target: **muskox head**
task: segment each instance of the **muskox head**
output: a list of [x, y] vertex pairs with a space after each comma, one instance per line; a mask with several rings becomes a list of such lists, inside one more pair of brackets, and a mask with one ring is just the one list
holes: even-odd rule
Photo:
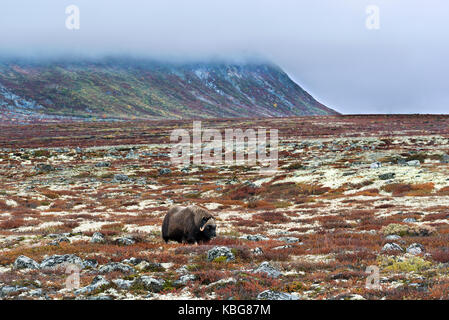
[[204, 238], [209, 239], [216, 237], [216, 225], [214, 221], [215, 219], [211, 213], [205, 209], [199, 207], [195, 207], [195, 217], [194, 215], [195, 224], [198, 228]]

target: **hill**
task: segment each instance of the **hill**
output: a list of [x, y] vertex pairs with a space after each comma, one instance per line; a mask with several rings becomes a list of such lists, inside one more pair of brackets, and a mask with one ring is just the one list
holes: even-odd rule
[[122, 59], [104, 59], [95, 61], [26, 62], [0, 62], [0, 106], [3, 114], [37, 115], [53, 117], [87, 117], [131, 119], [175, 119], [208, 118], [266, 117], [302, 116], [311, 115], [330, 115], [338, 113], [318, 102], [278, 67], [270, 64], [227, 64], [223, 63], [185, 64], [173, 64], [142, 60]]

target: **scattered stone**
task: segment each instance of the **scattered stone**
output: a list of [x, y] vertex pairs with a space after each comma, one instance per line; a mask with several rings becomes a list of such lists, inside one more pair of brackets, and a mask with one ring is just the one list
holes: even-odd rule
[[259, 266], [259, 267], [254, 270], [254, 273], [264, 273], [268, 276], [272, 278], [277, 278], [281, 276], [283, 274], [269, 263], [270, 262], [264, 261]]
[[105, 243], [105, 238], [103, 234], [99, 232], [95, 232], [92, 236], [90, 240], [90, 243]]
[[87, 268], [92, 268], [92, 269], [97, 267], [98, 265], [98, 263], [96, 259], [86, 259], [84, 262], [84, 266]]
[[99, 273], [105, 274], [103, 273], [108, 273], [116, 271], [124, 273], [135, 273], [135, 269], [132, 267], [122, 263], [112, 262], [111, 262], [107, 264], [101, 267], [100, 266]]
[[225, 247], [224, 246], [220, 247], [217, 246], [209, 250], [207, 254], [207, 260], [209, 261], [213, 261], [218, 258], [221, 257], [226, 257], [226, 261], [236, 260], [235, 259], [234, 255], [229, 248]]
[[296, 243], [300, 241], [298, 238], [294, 237], [280, 237], [282, 238], [278, 238], [277, 240], [282, 241], [288, 243]]
[[412, 243], [406, 250], [406, 252], [411, 254], [416, 255], [422, 254], [425, 250], [424, 246], [418, 243]]
[[343, 294], [333, 298], [336, 300], [349, 300], [353, 301], [366, 300], [364, 297], [358, 294]]
[[137, 269], [144, 272], [150, 271], [153, 272], [162, 272], [165, 270], [163, 266], [159, 263], [155, 263], [146, 261], [143, 261], [136, 265], [136, 269]]
[[385, 237], [385, 240], [390, 241], [396, 241], [401, 239], [401, 236], [397, 235], [389, 235]]
[[162, 290], [165, 283], [165, 281], [156, 279], [149, 276], [141, 276], [135, 280], [135, 284], [143, 286], [146, 290], [157, 293], [161, 291]]
[[132, 257], [133, 258], [126, 259], [121, 262], [125, 263], [130, 264], [135, 266], [145, 261], [147, 260], [145, 260], [140, 258], [136, 258]]
[[70, 241], [67, 237], [63, 236], [61, 236], [56, 239], [50, 242], [49, 245], [57, 246], [58, 245], [62, 242], [65, 242], [70, 243]]
[[245, 235], [240, 237], [240, 239], [242, 239], [250, 241], [266, 241], [270, 239], [261, 235]]
[[83, 260], [77, 256], [72, 254], [66, 254], [64, 255], [54, 255], [45, 259], [41, 262], [40, 267], [41, 269], [50, 268], [66, 267], [71, 264], [74, 265], [78, 266], [80, 268], [84, 268], [85, 264]]
[[294, 247], [294, 246], [290, 244], [288, 245], [281, 246], [275, 247], [271, 250], [280, 250], [292, 248]]
[[111, 163], [106, 161], [102, 161], [104, 162], [99, 162], [95, 164], [95, 167], [99, 168], [110, 167]]
[[113, 178], [113, 181], [116, 182], [128, 182], [130, 179], [127, 175], [123, 174], [115, 174]]
[[384, 180], [391, 180], [395, 178], [396, 174], [394, 173], [387, 173], [379, 175], [379, 179]]
[[40, 163], [35, 166], [35, 170], [39, 173], [48, 173], [54, 171], [55, 171], [55, 169], [52, 165], [48, 164], [46, 164]]
[[251, 249], [251, 252], [255, 255], [263, 255], [264, 252], [263, 251], [260, 247], [255, 247], [257, 248]]
[[382, 164], [379, 162], [375, 162], [371, 164], [370, 167], [372, 169], [377, 169], [382, 167]]
[[416, 219], [414, 218], [405, 218], [403, 221], [403, 222], [408, 223], [415, 223], [416, 221]]
[[15, 261], [13, 265], [14, 269], [39, 269], [39, 264], [35, 261], [32, 259], [25, 256], [21, 255]]
[[407, 166], [419, 167], [421, 164], [422, 163], [418, 160], [412, 160], [407, 162]]
[[159, 170], [159, 175], [164, 175], [169, 174], [171, 173], [171, 169], [165, 168], [163, 168]]
[[448, 164], [449, 164], [449, 155], [447, 154], [445, 154], [442, 156], [441, 163]]
[[91, 284], [85, 287], [75, 290], [74, 293], [75, 295], [86, 294], [91, 293], [102, 288], [102, 287], [109, 286], [110, 282], [106, 280], [103, 276], [98, 275], [92, 280]]
[[191, 274], [185, 274], [187, 275], [182, 275], [178, 280], [174, 281], [173, 285], [178, 286], [186, 285], [189, 281], [193, 281], [196, 280], [196, 276]]
[[41, 288], [37, 288], [39, 289], [30, 290], [28, 293], [29, 296], [36, 297], [41, 297], [43, 294], [43, 290]]
[[129, 290], [133, 284], [135, 282], [131, 280], [117, 279], [115, 279], [111, 281], [119, 288], [125, 290]]
[[115, 240], [116, 244], [125, 246], [135, 244], [135, 240], [129, 237], [122, 237]]
[[132, 150], [126, 155], [126, 157], [124, 158], [129, 159], [139, 159], [139, 155], [137, 154]]
[[402, 247], [395, 243], [389, 243], [385, 244], [381, 251], [382, 252], [400, 251], [404, 251]]
[[295, 295], [289, 293], [279, 292], [270, 290], [266, 290], [258, 294], [257, 299], [260, 300], [299, 300], [299, 297]]
[[222, 288], [229, 284], [234, 284], [238, 281], [236, 279], [232, 278], [228, 278], [224, 279], [221, 279], [215, 282], [211, 283], [207, 285], [207, 288], [213, 288], [215, 289]]
[[30, 289], [26, 287], [14, 286], [5, 286], [0, 289], [0, 297], [3, 297], [18, 293], [25, 292], [29, 290]]

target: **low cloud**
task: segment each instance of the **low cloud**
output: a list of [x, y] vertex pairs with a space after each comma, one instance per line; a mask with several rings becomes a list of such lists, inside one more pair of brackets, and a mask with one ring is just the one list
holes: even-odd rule
[[[38, 58], [67, 57], [101, 57], [107, 55], [125, 55], [175, 61], [229, 60], [244, 61], [269, 59], [284, 68], [290, 76], [323, 103], [344, 113], [448, 113], [449, 90], [447, 57], [449, 53], [449, 23], [447, 19], [449, 4], [446, 0], [370, 0], [322, 0], [318, 1], [294, 0], [247, 0], [243, 1], [177, 0], [152, 1], [84, 0], [15, 0], [1, 4], [0, 16], [1, 56], [6, 57], [31, 57]], [[65, 8], [73, 4], [80, 8], [80, 30], [67, 30]], [[365, 25], [367, 15], [365, 11], [368, 5], [378, 5], [380, 12], [380, 30], [368, 30]]]

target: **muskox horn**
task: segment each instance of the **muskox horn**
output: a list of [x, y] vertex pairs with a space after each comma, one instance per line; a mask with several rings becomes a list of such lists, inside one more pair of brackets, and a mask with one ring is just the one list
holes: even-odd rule
[[207, 223], [212, 217], [207, 217], [204, 223], [200, 228], [200, 231], [203, 232]]

